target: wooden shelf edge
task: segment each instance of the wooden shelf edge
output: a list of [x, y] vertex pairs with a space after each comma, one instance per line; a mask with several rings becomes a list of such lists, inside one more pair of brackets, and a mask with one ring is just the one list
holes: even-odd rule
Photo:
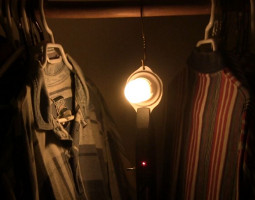
[[[140, 17], [140, 6], [132, 6], [130, 7], [118, 7], [96, 8], [45, 8], [46, 17], [51, 18], [68, 18], [72, 19], [95, 18], [123, 18], [136, 17]], [[143, 11], [143, 17], [151, 17], [172, 16], [195, 15], [206, 15], [210, 14], [210, 6], [144, 6]]]

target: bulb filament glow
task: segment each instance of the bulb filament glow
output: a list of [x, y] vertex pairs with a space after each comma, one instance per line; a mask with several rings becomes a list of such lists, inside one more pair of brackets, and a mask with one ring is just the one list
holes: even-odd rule
[[153, 94], [151, 88], [151, 84], [149, 80], [144, 78], [138, 78], [131, 81], [126, 85], [125, 90], [124, 92], [125, 96], [130, 103], [140, 103], [149, 100], [152, 96]]

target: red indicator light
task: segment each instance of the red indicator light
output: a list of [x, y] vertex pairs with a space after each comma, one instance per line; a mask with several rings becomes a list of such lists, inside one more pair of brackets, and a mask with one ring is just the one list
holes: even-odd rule
[[141, 164], [142, 167], [146, 167], [147, 166], [147, 162], [146, 161], [142, 161]]

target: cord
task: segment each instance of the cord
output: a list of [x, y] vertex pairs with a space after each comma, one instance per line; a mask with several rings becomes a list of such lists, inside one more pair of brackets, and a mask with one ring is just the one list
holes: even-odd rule
[[144, 31], [144, 27], [143, 14], [143, 5], [141, 0], [140, 13], [141, 28], [142, 34], [143, 50], [143, 59], [141, 59], [143, 69], [145, 69], [146, 53], [146, 40]]

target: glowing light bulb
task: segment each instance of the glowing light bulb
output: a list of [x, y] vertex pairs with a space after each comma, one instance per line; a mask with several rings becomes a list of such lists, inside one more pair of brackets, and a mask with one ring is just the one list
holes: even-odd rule
[[140, 103], [149, 100], [152, 96], [153, 94], [151, 90], [151, 85], [150, 81], [144, 78], [138, 78], [131, 81], [126, 85], [124, 93], [125, 93], [125, 96], [130, 103]]

